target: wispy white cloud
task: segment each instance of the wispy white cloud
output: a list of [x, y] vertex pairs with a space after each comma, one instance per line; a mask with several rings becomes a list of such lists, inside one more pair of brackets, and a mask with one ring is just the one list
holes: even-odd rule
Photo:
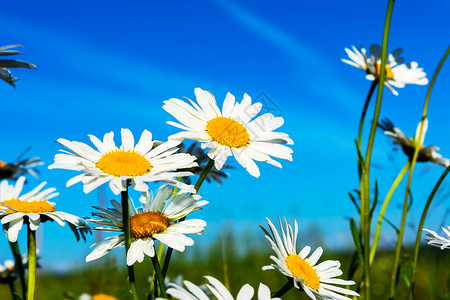
[[[299, 83], [303, 82], [302, 88], [308, 89], [318, 96], [337, 103], [344, 108], [350, 113], [359, 113], [360, 95], [350, 88], [340, 79], [341, 75], [336, 72], [330, 62], [320, 55], [318, 51], [314, 48], [276, 26], [250, 12], [232, 1], [224, 0], [216, 0], [216, 3], [223, 7], [230, 16], [247, 28], [283, 51], [287, 54], [295, 67], [294, 68], [298, 70], [297, 74]], [[340, 63], [340, 57], [336, 57], [335, 61]], [[345, 54], [343, 50], [341, 55]]]

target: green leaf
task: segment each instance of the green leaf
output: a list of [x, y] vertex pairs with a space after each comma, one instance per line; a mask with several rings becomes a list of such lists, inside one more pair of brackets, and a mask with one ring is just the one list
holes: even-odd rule
[[348, 277], [346, 277], [350, 280], [352, 280], [359, 266], [360, 258], [359, 260], [359, 255], [357, 251], [354, 251], [354, 252], [352, 256], [348, 272]]
[[390, 221], [385, 217], [386, 218], [382, 218], [396, 231], [397, 235], [399, 234], [399, 228], [397, 227]]
[[408, 195], [409, 197], [409, 201], [407, 211], [408, 213], [413, 203], [413, 196], [411, 191], [410, 189]]
[[360, 208], [355, 198], [350, 191], [348, 194], [350, 198], [357, 210], [358, 214], [360, 214]]
[[360, 175], [361, 173], [361, 172], [363, 168], [364, 163], [364, 159], [361, 152], [360, 146], [358, 144], [357, 140], [354, 140], [356, 147], [357, 151], [358, 163], [358, 170]]
[[371, 223], [373, 214], [378, 202], [378, 196], [379, 194], [378, 189], [378, 184], [376, 179], [375, 181], [375, 186], [374, 199], [372, 207], [369, 214], [369, 223], [370, 221]]
[[359, 263], [362, 267], [364, 262], [363, 257], [363, 253], [361, 240], [361, 236], [356, 224], [355, 220], [352, 218], [350, 218], [350, 227], [353, 239], [359, 258]]

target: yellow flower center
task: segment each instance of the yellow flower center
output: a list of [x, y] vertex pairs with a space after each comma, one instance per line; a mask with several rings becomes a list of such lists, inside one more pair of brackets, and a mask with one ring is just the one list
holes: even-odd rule
[[108, 295], [104, 294], [96, 294], [92, 296], [92, 300], [119, 300], [119, 299], [113, 296]]
[[[387, 78], [394, 78], [394, 74], [391, 68], [387, 65], [385, 65], [386, 75]], [[376, 77], [380, 77], [381, 65], [380, 63], [376, 63], [375, 66], [375, 73]]]
[[222, 117], [216, 117], [208, 122], [206, 126], [206, 130], [209, 136], [215, 141], [221, 145], [226, 146], [233, 148], [241, 148], [247, 146], [250, 141], [250, 136], [247, 130], [243, 125], [236, 121], [230, 118]]
[[6, 163], [0, 160], [0, 168], [4, 168], [2, 167], [6, 166]]
[[[30, 201], [26, 201], [18, 199], [12, 199], [8, 200], [5, 200], [4, 203], [12, 209], [7, 208], [6, 212], [10, 213], [14, 213], [17, 211], [24, 213], [36, 213], [51, 212], [55, 212], [56, 210], [54, 206], [47, 202], [47, 200]], [[0, 208], [1, 206], [6, 207], [0, 203]]]
[[95, 165], [103, 172], [112, 175], [116, 177], [125, 176], [132, 176], [134, 177], [143, 175], [150, 172], [152, 167], [149, 161], [142, 155], [134, 150], [128, 150], [118, 149], [104, 154]]
[[285, 260], [287, 267], [291, 272], [293, 277], [297, 277], [305, 281], [305, 285], [317, 291], [320, 285], [320, 278], [317, 273], [310, 264], [309, 264], [299, 256], [291, 254], [285, 258]]
[[167, 229], [170, 224], [170, 222], [166, 215], [165, 215], [160, 212], [146, 211], [148, 212], [139, 213], [134, 215], [130, 217], [130, 232], [131, 238], [136, 239], [141, 239], [151, 237], [155, 234], [163, 232]]

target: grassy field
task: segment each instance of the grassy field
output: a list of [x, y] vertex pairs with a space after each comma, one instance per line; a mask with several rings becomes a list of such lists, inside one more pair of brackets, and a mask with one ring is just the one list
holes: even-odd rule
[[[269, 286], [272, 291], [276, 291], [286, 283], [287, 279], [276, 271], [262, 271], [261, 267], [270, 264], [271, 250], [263, 239], [255, 240], [248, 238], [237, 239], [230, 234], [226, 234], [207, 249], [193, 248], [188, 257], [175, 253], [169, 269], [168, 278], [176, 278], [179, 274], [185, 279], [197, 284], [205, 283], [202, 275], [212, 275], [228, 285], [235, 296], [243, 284], [248, 283], [257, 288], [260, 282]], [[70, 270], [64, 274], [49, 273], [42, 269], [38, 275], [36, 295], [36, 300], [71, 299], [76, 299], [83, 293], [104, 293], [116, 296], [120, 299], [129, 299], [127, 292], [126, 269], [114, 259], [106, 258], [82, 268]], [[450, 299], [450, 257], [447, 251], [442, 251], [438, 248], [423, 246], [420, 256], [415, 299]], [[386, 251], [379, 254], [372, 269], [373, 279], [373, 299], [386, 299], [389, 288], [389, 280], [392, 270], [393, 252]], [[150, 260], [145, 260], [143, 264], [136, 264], [136, 270], [139, 298], [146, 299], [149, 283], [148, 275], [152, 269]], [[353, 252], [334, 252], [326, 251], [320, 261], [328, 259], [339, 260], [344, 274], [342, 278], [347, 279]], [[282, 297], [282, 299], [309, 299], [303, 292], [293, 289]], [[405, 299], [405, 282], [401, 277], [398, 284], [397, 299]], [[0, 284], [0, 298], [5, 300], [10, 298], [8, 287]], [[400, 274], [408, 274], [409, 268], [405, 266]], [[361, 274], [357, 271], [354, 280], [358, 282]], [[247, 241], [245, 245], [236, 245], [243, 240]], [[250, 247], [254, 245], [265, 245], [262, 247]], [[403, 261], [407, 261], [407, 257], [403, 257]], [[16, 283], [18, 289], [20, 284]]]

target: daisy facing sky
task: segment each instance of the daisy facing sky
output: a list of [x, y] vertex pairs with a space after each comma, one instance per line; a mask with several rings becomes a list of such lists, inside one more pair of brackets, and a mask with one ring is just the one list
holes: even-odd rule
[[[385, 85], [394, 95], [398, 95], [398, 93], [393, 87], [403, 88], [407, 84], [411, 84], [424, 85], [428, 84], [428, 80], [422, 68], [418, 68], [418, 63], [414, 62], [403, 64], [404, 59], [399, 57], [403, 49], [399, 48], [387, 56], [386, 67], [386, 78]], [[375, 44], [370, 46], [370, 57], [369, 57], [365, 48], [361, 46], [359, 50], [356, 47], [352, 46], [352, 50], [345, 48], [350, 60], [342, 59], [343, 62], [366, 71], [366, 79], [373, 81], [378, 79], [380, 75], [381, 63], [381, 47]]]
[[17, 180], [20, 175], [24, 175], [29, 174], [38, 179], [38, 171], [34, 167], [44, 164], [39, 157], [34, 157], [30, 158], [22, 159], [25, 154], [30, 148], [29, 146], [27, 149], [20, 154], [14, 162], [7, 163], [0, 160], [0, 180], [4, 179], [8, 179]]
[[[403, 133], [399, 128], [395, 127], [393, 123], [389, 119], [385, 118], [378, 125], [379, 128], [383, 130], [385, 134], [389, 136], [395, 144], [400, 146], [405, 154], [412, 160], [414, 154], [415, 148], [414, 141], [418, 139], [422, 121], [418, 124], [414, 138], [410, 138]], [[422, 140], [421, 138], [419, 153], [417, 159], [418, 162], [432, 162], [444, 167], [446, 167], [450, 164], [450, 160], [446, 158], [443, 158], [441, 154], [437, 153], [440, 149], [439, 147], [433, 145], [429, 146], [423, 146], [423, 144], [428, 126], [428, 119], [425, 119], [423, 129]]]
[[[252, 300], [254, 293], [254, 289], [249, 284], [245, 284], [240, 290], [236, 298], [234, 298], [224, 285], [220, 281], [213, 277], [209, 276], [204, 276], [210, 283], [205, 285], [215, 297], [215, 298], [210, 297], [198, 286], [188, 281], [183, 281], [185, 288], [174, 283], [170, 283], [168, 286], [167, 293], [173, 297], [185, 300], [196, 300], [200, 299], [202, 300], [213, 299], [234, 300], [232, 299], [241, 300]], [[278, 300], [281, 298], [271, 298], [270, 290], [265, 284], [260, 283], [258, 291], [258, 300]]]
[[31, 230], [36, 231], [40, 224], [46, 221], [55, 221], [62, 226], [67, 222], [79, 240], [79, 233], [84, 239], [84, 234], [89, 230], [85, 229], [76, 229], [80, 226], [86, 226], [87, 222], [79, 217], [63, 212], [56, 211], [55, 204], [46, 200], [56, 197], [59, 193], [57, 193], [55, 188], [50, 188], [40, 191], [45, 186], [46, 182], [40, 184], [30, 192], [20, 195], [26, 178], [22, 175], [17, 181], [15, 185], [9, 185], [7, 181], [3, 180], [0, 184], [0, 216], [1, 222], [7, 232], [9, 241], [17, 242], [18, 234], [24, 223], [28, 223]]
[[294, 220], [294, 231], [284, 218], [286, 227], [284, 230], [281, 220], [279, 219], [282, 236], [281, 238], [275, 227], [269, 219], [267, 219], [270, 232], [260, 226], [271, 245], [276, 255], [270, 258], [276, 263], [263, 267], [263, 270], [275, 270], [292, 279], [295, 287], [299, 289], [301, 287], [310, 298], [315, 300], [330, 299], [351, 299], [340, 294], [356, 296], [360, 295], [352, 290], [332, 285], [332, 284], [343, 285], [352, 285], [356, 282], [349, 280], [334, 278], [343, 274], [340, 268], [340, 262], [329, 260], [316, 265], [323, 252], [320, 246], [308, 257], [311, 250], [309, 246], [304, 247], [298, 254], [296, 251], [296, 245], [298, 230], [298, 226], [296, 220]]
[[423, 230], [428, 232], [427, 237], [426, 239], [429, 245], [433, 246], [438, 247], [442, 250], [447, 249], [445, 248], [450, 249], [450, 226], [447, 226], [447, 229], [443, 227], [442, 228], [447, 237], [444, 237], [440, 236], [435, 232], [431, 230], [427, 229], [423, 229]]
[[177, 172], [175, 170], [198, 166], [194, 156], [184, 153], [174, 153], [179, 149], [175, 147], [181, 142], [175, 141], [170, 141], [160, 144], [152, 139], [151, 131], [144, 130], [136, 146], [133, 135], [129, 129], [121, 129], [122, 144], [120, 148], [115, 145], [113, 132], [105, 134], [102, 141], [93, 135], [89, 135], [90, 140], [98, 148], [98, 151], [83, 143], [60, 138], [56, 141], [71, 151], [61, 150], [62, 153], [56, 154], [54, 164], [50, 165], [48, 169], [65, 169], [85, 172], [70, 179], [67, 183], [67, 187], [81, 181], [83, 185], [83, 192], [88, 193], [104, 183], [108, 182], [113, 193], [118, 194], [127, 189], [127, 179], [130, 179], [135, 190], [144, 192], [148, 190], [147, 182], [162, 181], [190, 191], [195, 192], [193, 186], [187, 185], [175, 179], [177, 177], [191, 176], [192, 172]]
[[283, 117], [274, 117], [270, 112], [253, 119], [262, 109], [262, 103], [252, 103], [250, 96], [245, 93], [241, 103], [236, 103], [234, 95], [227, 93], [221, 111], [219, 108], [213, 95], [209, 92], [196, 87], [195, 92], [197, 103], [186, 99], [190, 103], [174, 98], [164, 101], [163, 109], [175, 117], [180, 123], [170, 121], [166, 123], [185, 130], [169, 137], [169, 140], [181, 141], [187, 139], [200, 141], [202, 149], [209, 148], [207, 155], [214, 160], [214, 166], [220, 171], [229, 156], [234, 156], [238, 162], [254, 177], [260, 177], [260, 172], [254, 160], [263, 161], [281, 168], [281, 164], [270, 157], [292, 161], [292, 149], [282, 144], [294, 145], [292, 140], [284, 132], [272, 132], [284, 123]]
[[[142, 262], [145, 255], [152, 257], [155, 255], [154, 242], [155, 239], [178, 251], [183, 252], [186, 246], [190, 246], [194, 244], [193, 240], [185, 235], [188, 234], [197, 234], [201, 233], [206, 225], [206, 222], [200, 219], [195, 219], [185, 220], [178, 222], [177, 221], [207, 204], [208, 202], [204, 200], [199, 201], [200, 195], [191, 195], [186, 191], [180, 191], [169, 201], [173, 194], [174, 188], [168, 185], [163, 185], [158, 190], [153, 198], [151, 192], [145, 194], [145, 199], [143, 207], [137, 210], [131, 200], [129, 205], [130, 209], [130, 226], [131, 244], [127, 254], [127, 264], [132, 265], [136, 262]], [[96, 207], [99, 211], [91, 214], [102, 219], [92, 218], [85, 218], [90, 222], [100, 225], [96, 227], [89, 227], [89, 229], [106, 231], [121, 232], [119, 235], [107, 238], [100, 242], [93, 245], [96, 248], [86, 257], [86, 261], [91, 261], [99, 258], [107, 254], [112, 250], [125, 244], [125, 238], [123, 233], [122, 206], [116, 200], [111, 200], [111, 204], [115, 207], [107, 209]]]

